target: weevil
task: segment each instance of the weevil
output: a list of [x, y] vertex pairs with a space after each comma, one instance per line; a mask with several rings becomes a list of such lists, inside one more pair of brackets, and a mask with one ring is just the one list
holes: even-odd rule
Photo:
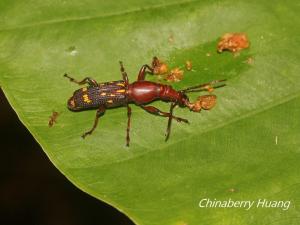
[[[168, 121], [165, 140], [167, 141], [170, 135], [171, 123], [173, 119], [179, 122], [189, 123], [187, 119], [179, 117], [173, 115], [173, 110], [176, 106], [189, 108], [192, 111], [198, 112], [200, 111], [199, 107], [195, 107], [195, 104], [191, 103], [186, 93], [193, 92], [197, 92], [205, 90], [208, 85], [215, 88], [224, 86], [224, 80], [217, 80], [207, 83], [194, 86], [177, 91], [169, 85], [148, 81], [145, 80], [146, 74], [154, 74], [154, 68], [146, 64], [142, 66], [138, 74], [137, 81], [129, 84], [128, 76], [120, 60], [120, 68], [122, 76], [122, 80], [100, 83], [89, 77], [84, 78], [82, 81], [78, 81], [66, 74], [63, 75], [72, 82], [82, 85], [87, 84], [87, 86], [75, 91], [67, 103], [69, 110], [74, 111], [80, 111], [88, 109], [97, 109], [96, 115], [93, 126], [89, 131], [85, 132], [82, 136], [84, 138], [92, 133], [97, 126], [100, 117], [105, 113], [106, 109], [123, 106], [127, 108], [127, 115], [126, 146], [129, 146], [130, 140], [129, 131], [130, 133], [131, 115], [131, 108], [128, 104], [133, 103], [149, 113], [168, 118]], [[147, 105], [156, 100], [160, 100], [171, 103], [169, 112], [164, 112], [153, 106]], [[207, 95], [209, 101], [217, 96], [211, 95]]]

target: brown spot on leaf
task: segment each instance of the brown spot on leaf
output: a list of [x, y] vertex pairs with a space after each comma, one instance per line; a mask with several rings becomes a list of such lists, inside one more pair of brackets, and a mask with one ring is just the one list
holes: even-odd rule
[[49, 118], [48, 126], [51, 127], [55, 124], [54, 123], [58, 122], [56, 120], [59, 115], [59, 113], [55, 111], [53, 111], [51, 116]]

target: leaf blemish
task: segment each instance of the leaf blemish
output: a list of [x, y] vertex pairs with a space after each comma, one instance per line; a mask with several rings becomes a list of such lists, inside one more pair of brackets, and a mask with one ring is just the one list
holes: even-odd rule
[[235, 188], [231, 188], [227, 190], [227, 191], [231, 193], [235, 193], [239, 191]]
[[71, 46], [67, 49], [65, 50], [72, 56], [74, 56], [78, 54], [78, 51], [77, 51], [75, 46]]
[[51, 117], [50, 115], [48, 125], [50, 128], [55, 124], [53, 123], [57, 123], [57, 121], [56, 120], [60, 113], [59, 113], [55, 111], [53, 111]]

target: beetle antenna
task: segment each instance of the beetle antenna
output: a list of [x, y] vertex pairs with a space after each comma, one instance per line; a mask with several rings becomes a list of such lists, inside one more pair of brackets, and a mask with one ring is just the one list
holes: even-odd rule
[[226, 79], [222, 79], [224, 80], [215, 80], [211, 82], [198, 85], [186, 88], [187, 89], [180, 90], [180, 92], [185, 93], [194, 92], [198, 92], [206, 90], [209, 88], [218, 88], [222, 87], [226, 85], [225, 83], [222, 83], [226, 81]]

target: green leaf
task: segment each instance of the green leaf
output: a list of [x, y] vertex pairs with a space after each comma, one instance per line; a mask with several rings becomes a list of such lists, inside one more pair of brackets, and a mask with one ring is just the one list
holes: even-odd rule
[[[299, 224], [300, 182], [299, 156], [300, 132], [300, 75], [299, 61], [300, 55], [299, 3], [295, 0], [281, 1], [163, 1], [140, 1], [136, 0], [103, 2], [93, 1], [11, 1], [3, 0], [0, 4], [0, 84], [20, 119], [34, 136], [56, 167], [80, 189], [114, 206], [127, 215], [137, 224], [149, 225], [162, 224], [178, 225], [221, 224]], [[121, 79], [118, 60], [123, 61], [131, 82], [135, 81], [140, 66], [150, 62], [155, 55], [167, 62], [170, 67], [183, 66], [186, 60], [193, 61], [193, 71], [185, 73], [183, 81], [175, 84], [174, 88], [182, 88], [216, 79], [228, 79], [227, 86], [214, 91], [218, 98], [216, 107], [209, 111], [194, 113], [184, 108], [176, 108], [175, 115], [189, 119], [190, 125], [173, 122], [171, 137], [168, 142], [163, 142], [167, 120], [147, 113], [137, 106], [132, 105], [131, 148], [125, 148], [127, 117], [126, 107], [106, 111], [95, 133], [84, 140], [79, 135], [91, 128], [96, 111], [73, 113], [66, 108], [66, 101], [78, 87], [61, 76], [66, 72], [79, 79], [89, 76], [100, 82]], [[240, 201], [265, 199], [291, 201], [290, 209], [253, 207], [249, 210], [242, 208], [200, 208], [197, 203], [204, 198]], [[216, 53], [218, 38], [226, 32], [246, 32], [252, 45], [235, 58], [230, 52]], [[61, 113], [52, 129], [48, 127], [48, 120], [53, 110]], [[169, 106], [162, 102], [155, 102], [155, 106], [167, 111]], [[253, 59], [252, 63], [246, 63], [249, 58]]]

